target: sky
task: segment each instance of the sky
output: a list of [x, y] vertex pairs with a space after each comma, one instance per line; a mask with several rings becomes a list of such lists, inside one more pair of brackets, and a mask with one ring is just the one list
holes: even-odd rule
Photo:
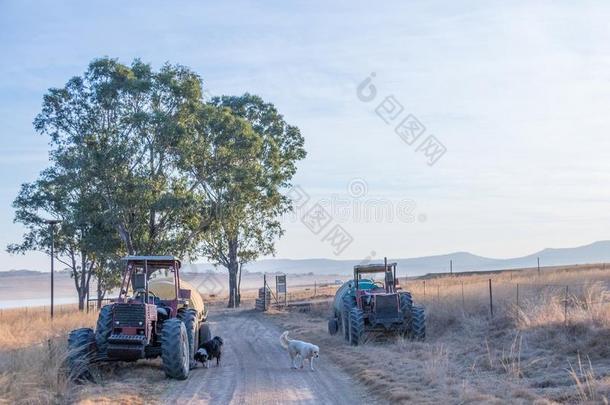
[[[610, 162], [608, 158], [610, 118], [610, 2], [531, 2], [441, 1], [383, 2], [185, 2], [139, 1], [69, 2], [0, 0], [0, 271], [20, 268], [47, 269], [49, 260], [37, 253], [14, 257], [4, 251], [7, 244], [20, 241], [24, 228], [13, 222], [12, 202], [22, 183], [33, 181], [48, 164], [48, 139], [34, 132], [32, 124], [48, 88], [62, 86], [71, 77], [83, 73], [91, 59], [108, 55], [128, 64], [137, 57], [157, 68], [167, 61], [188, 66], [202, 76], [206, 92], [212, 95], [254, 93], [275, 104], [288, 123], [299, 126], [305, 139], [308, 157], [300, 163], [291, 194], [301, 207], [283, 219], [286, 233], [277, 244], [277, 258], [321, 258], [410, 257], [466, 251], [485, 256], [503, 258], [525, 255], [547, 247], [568, 247], [609, 239]], [[426, 129], [401, 138], [394, 130], [403, 122], [411, 124], [414, 118]], [[311, 217], [322, 206], [326, 226], [312, 226]], [[339, 230], [343, 238], [331, 238]]]

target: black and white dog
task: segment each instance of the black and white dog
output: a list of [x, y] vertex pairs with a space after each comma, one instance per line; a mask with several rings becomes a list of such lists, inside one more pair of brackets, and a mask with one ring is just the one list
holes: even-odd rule
[[212, 359], [216, 358], [217, 362], [217, 366], [220, 366], [222, 351], [223, 341], [221, 337], [215, 336], [214, 338], [205, 342], [201, 344], [194, 356], [195, 360], [202, 363], [205, 368], [209, 368], [209, 364]]

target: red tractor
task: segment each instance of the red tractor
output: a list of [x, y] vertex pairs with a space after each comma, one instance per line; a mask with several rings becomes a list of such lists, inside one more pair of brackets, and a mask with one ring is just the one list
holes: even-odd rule
[[161, 357], [165, 374], [170, 378], [186, 379], [194, 362], [193, 357], [200, 343], [212, 337], [206, 320], [207, 311], [198, 292], [180, 279], [180, 261], [172, 256], [128, 256], [123, 259], [126, 264], [119, 297], [110, 304], [103, 307], [99, 314], [96, 329], [84, 328], [71, 331], [68, 341], [68, 364], [71, 370], [71, 375], [76, 378], [88, 378], [90, 362], [107, 361], [134, 361], [139, 359]]
[[[425, 340], [426, 326], [424, 308], [413, 304], [411, 293], [401, 290], [396, 277], [396, 263], [385, 263], [381, 264], [359, 265], [354, 267], [354, 278], [343, 285], [337, 290], [333, 305], [333, 310], [328, 322], [328, 329], [331, 336], [342, 330], [345, 339], [353, 345], [361, 344], [366, 332], [382, 332], [397, 333], [409, 338], [417, 340]], [[363, 278], [364, 274], [383, 274], [383, 281], [377, 281], [372, 278]]]

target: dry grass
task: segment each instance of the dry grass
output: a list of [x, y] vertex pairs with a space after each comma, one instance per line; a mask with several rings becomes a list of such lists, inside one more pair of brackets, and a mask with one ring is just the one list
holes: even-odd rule
[[53, 339], [65, 335], [67, 331], [81, 327], [93, 326], [97, 318], [97, 313], [93, 311], [88, 314], [77, 310], [75, 306], [63, 306], [61, 311], [56, 311], [53, 321], [51, 321], [48, 311], [37, 308], [5, 309], [0, 312], [0, 347], [3, 350], [11, 350], [23, 348], [46, 343], [48, 339]]
[[47, 311], [36, 308], [3, 310], [0, 319], [0, 404], [51, 404], [74, 403], [110, 403], [133, 404], [155, 403], [154, 397], [166, 387], [166, 380], [160, 370], [158, 362], [148, 362], [108, 364], [95, 369], [95, 384], [91, 383], [75, 385], [69, 382], [63, 369], [66, 352], [66, 337], [70, 330], [82, 327], [93, 327], [98, 314], [94, 311], [89, 314], [78, 312], [75, 307], [64, 306], [61, 312], [57, 311], [52, 322]]
[[[321, 344], [323, 355], [342, 366], [372, 390], [392, 402], [429, 403], [605, 403], [610, 396], [610, 305], [605, 303], [610, 278], [610, 270], [588, 266], [578, 268], [546, 270], [538, 277], [537, 272], [492, 275], [494, 318], [490, 317], [488, 276], [447, 277], [426, 280], [426, 295], [423, 291], [423, 280], [408, 281], [405, 288], [414, 292], [415, 303], [424, 303], [428, 316], [428, 339], [423, 343], [396, 338], [386, 342], [368, 340], [364, 345], [355, 348], [347, 345], [339, 335], [332, 337], [327, 334], [325, 317], [329, 314], [329, 305], [319, 306], [310, 313], [277, 313], [272, 317], [296, 336]], [[566, 300], [565, 285], [569, 285], [567, 304], [567, 323], [565, 318]], [[519, 306], [516, 301], [516, 286], [520, 283]]]
[[[421, 279], [401, 283], [413, 292], [416, 303], [424, 303], [428, 316], [428, 338], [426, 342], [413, 342], [397, 337], [381, 343], [370, 337], [362, 347], [350, 347], [338, 336], [329, 336], [326, 330], [326, 318], [329, 312], [329, 303], [316, 304], [310, 313], [271, 312], [269, 317], [293, 332], [293, 336], [319, 343], [322, 348], [323, 361], [332, 361], [340, 365], [381, 398], [391, 402], [430, 403], [605, 403], [610, 394], [610, 304], [604, 304], [610, 282], [610, 270], [587, 265], [578, 268], [545, 270], [540, 277], [533, 271], [427, 279], [425, 296]], [[70, 329], [93, 325], [96, 315], [63, 311], [51, 323], [45, 311], [3, 310], [0, 317], [0, 403], [42, 404], [76, 402], [85, 403], [154, 403], [156, 395], [164, 390], [168, 384], [156, 361], [104, 365], [96, 371], [97, 384], [70, 385], [59, 371], [65, 354], [65, 337]], [[312, 288], [291, 291], [293, 300], [314, 298]], [[493, 278], [494, 318], [490, 318], [488, 281]], [[336, 287], [316, 288], [316, 298], [332, 296]], [[247, 301], [256, 294], [243, 295], [243, 305], [252, 305]], [[224, 305], [225, 297], [216, 297], [216, 305]], [[565, 285], [570, 286], [566, 301]], [[519, 283], [519, 302], [515, 293]], [[565, 317], [566, 302], [568, 311], [567, 323]]]

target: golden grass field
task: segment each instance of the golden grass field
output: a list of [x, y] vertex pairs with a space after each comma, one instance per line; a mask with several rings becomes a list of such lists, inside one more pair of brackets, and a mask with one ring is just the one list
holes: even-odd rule
[[[545, 270], [539, 277], [535, 271], [506, 272], [489, 275], [469, 275], [426, 279], [426, 295], [423, 290], [423, 280], [401, 280], [403, 287], [413, 292], [415, 302], [425, 304], [428, 318], [427, 341], [411, 342], [398, 337], [379, 343], [372, 337], [362, 347], [349, 347], [339, 335], [330, 337], [325, 329], [330, 303], [317, 304], [309, 313], [273, 310], [268, 313], [270, 319], [291, 331], [291, 336], [314, 342], [321, 346], [322, 355], [330, 358], [381, 398], [394, 402], [431, 403], [606, 403], [610, 393], [610, 303], [604, 303], [610, 280], [610, 271], [595, 265]], [[48, 404], [55, 403], [155, 403], [155, 399], [170, 383], [157, 368], [158, 361], [110, 364], [99, 369], [98, 384], [73, 385], [67, 382], [60, 370], [65, 351], [66, 336], [70, 329], [95, 325], [96, 312], [88, 314], [65, 310], [51, 321], [46, 311], [16, 309], [0, 311], [0, 403]], [[303, 288], [292, 295], [295, 300], [312, 298], [313, 290]], [[491, 276], [494, 299], [494, 317], [490, 318], [488, 282]], [[316, 288], [317, 295], [331, 297], [336, 286]], [[519, 307], [516, 301], [516, 284], [520, 284]], [[248, 296], [243, 297], [243, 306], [253, 305]], [[565, 284], [569, 287], [566, 301]]]
[[[413, 291], [415, 302], [425, 304], [428, 320], [426, 342], [411, 342], [398, 337], [383, 343], [372, 337], [363, 345], [355, 348], [347, 345], [339, 335], [328, 336], [325, 320], [329, 313], [329, 305], [321, 305], [309, 313], [274, 312], [273, 317], [296, 338], [315, 342], [321, 346], [323, 355], [331, 358], [381, 397], [394, 402], [417, 403], [525, 403], [607, 403], [610, 392], [610, 302], [603, 304], [610, 279], [610, 270], [591, 266], [575, 268], [544, 270], [539, 278], [535, 271], [447, 277], [426, 280], [426, 296], [423, 292], [423, 280], [403, 282], [404, 289]], [[494, 318], [490, 318], [488, 282], [492, 277], [495, 310]], [[565, 284], [569, 286], [567, 324], [565, 320]], [[516, 286], [520, 283], [520, 306], [516, 307]], [[462, 298], [462, 281], [464, 286], [464, 298]]]

